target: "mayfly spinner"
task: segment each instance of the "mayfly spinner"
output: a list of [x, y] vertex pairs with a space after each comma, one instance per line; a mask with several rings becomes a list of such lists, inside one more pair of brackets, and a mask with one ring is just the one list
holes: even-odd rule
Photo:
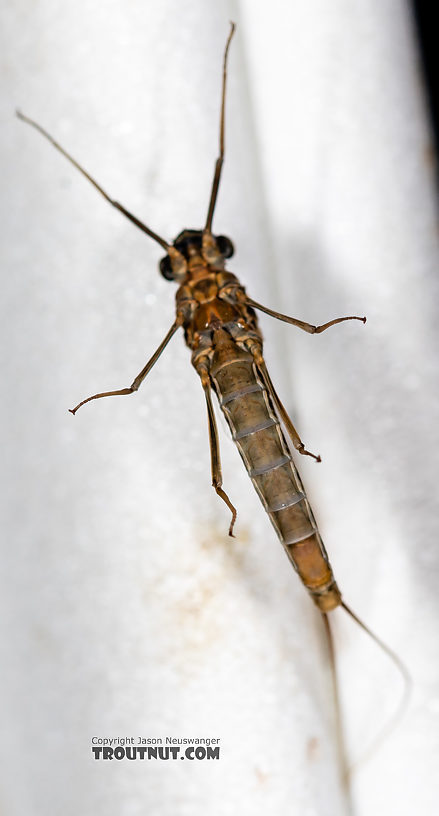
[[287, 440], [287, 435], [298, 453], [321, 460], [305, 448], [276, 392], [264, 361], [262, 336], [258, 326], [255, 309], [313, 334], [319, 334], [336, 324], [349, 320], [367, 321], [365, 317], [350, 316], [337, 318], [318, 326], [276, 312], [254, 301], [247, 293], [235, 275], [225, 269], [226, 262], [234, 253], [230, 238], [212, 233], [212, 224], [225, 154], [224, 127], [228, 51], [235, 27], [232, 23], [224, 53], [219, 146], [206, 221], [203, 229], [184, 229], [171, 245], [109, 196], [102, 188], [39, 124], [18, 112], [19, 118], [36, 128], [91, 182], [102, 196], [167, 251], [159, 264], [161, 275], [179, 285], [176, 295], [176, 318], [160, 345], [129, 387], [92, 395], [70, 410], [73, 415], [87, 402], [109, 396], [126, 395], [136, 392], [177, 330], [183, 328], [186, 343], [192, 352], [192, 363], [200, 377], [206, 400], [210, 442], [212, 481], [214, 489], [232, 512], [229, 534], [232, 535], [237, 512], [223, 488], [217, 428], [211, 395], [214, 391], [249, 475], [291, 563], [322, 614], [329, 640], [332, 666], [335, 673], [328, 613], [340, 605], [378, 643], [395, 662], [407, 680], [406, 671], [397, 657], [364, 625], [344, 602], [337, 584], [311, 508], [292, 458]]

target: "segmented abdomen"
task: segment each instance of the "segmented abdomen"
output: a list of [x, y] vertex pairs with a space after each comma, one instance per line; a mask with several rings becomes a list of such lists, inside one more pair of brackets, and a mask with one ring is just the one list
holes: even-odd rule
[[319, 608], [323, 611], [328, 611], [341, 603], [341, 596], [335, 581], [329, 561], [299, 475], [292, 461], [287, 443], [268, 392], [259, 376], [251, 354], [234, 345], [234, 354], [224, 353], [225, 349], [214, 351], [210, 366], [210, 375], [222, 409], [247, 470], [258, 494], [294, 567]]

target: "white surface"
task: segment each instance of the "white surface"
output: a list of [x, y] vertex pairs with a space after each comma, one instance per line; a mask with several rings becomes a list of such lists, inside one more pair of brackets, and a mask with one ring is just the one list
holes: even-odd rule
[[[339, 326], [316, 338], [261, 318], [274, 380], [307, 446], [323, 455], [322, 465], [298, 462], [347, 602], [399, 653], [413, 674], [414, 694], [404, 721], [353, 777], [351, 813], [435, 813], [438, 720], [436, 456], [437, 444], [437, 245], [432, 168], [409, 15], [403, 2], [259, 3], [146, 2], [45, 2], [9, 4], [4, 19], [2, 120], [4, 149], [2, 221], [6, 232], [3, 285], [4, 535], [1, 577], [1, 699], [9, 701], [2, 714], [2, 811], [6, 814], [144, 814], [341, 814], [345, 812], [337, 774], [326, 651], [319, 618], [288, 565], [226, 432], [221, 435], [225, 486], [239, 510], [236, 542], [227, 538], [228, 514], [211, 489], [204, 399], [181, 337], [176, 337], [136, 396], [93, 403], [72, 418], [65, 409], [96, 390], [128, 385], [172, 323], [174, 289], [156, 271], [162, 251], [114, 211], [42, 138], [11, 116], [16, 105], [47, 127], [111, 193], [166, 238], [204, 222], [216, 150], [221, 58], [230, 17], [239, 23], [231, 53], [227, 127], [227, 159], [214, 227], [233, 238], [237, 251], [230, 265], [256, 299], [315, 323], [349, 313], [367, 314], [368, 323]], [[359, 756], [382, 726], [400, 692], [399, 678], [340, 614], [335, 623], [350, 757]], [[89, 752], [91, 736], [220, 736], [223, 754], [219, 763], [94, 763]]]

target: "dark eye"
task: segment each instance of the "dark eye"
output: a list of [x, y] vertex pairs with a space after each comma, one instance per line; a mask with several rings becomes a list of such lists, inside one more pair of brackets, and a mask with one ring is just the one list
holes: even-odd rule
[[231, 241], [228, 237], [224, 236], [217, 236], [216, 241], [220, 252], [222, 256], [226, 259], [232, 257], [234, 253], [234, 247]]
[[170, 281], [174, 280], [174, 276], [171, 264], [170, 258], [168, 255], [160, 260], [159, 266], [160, 272], [165, 279]]

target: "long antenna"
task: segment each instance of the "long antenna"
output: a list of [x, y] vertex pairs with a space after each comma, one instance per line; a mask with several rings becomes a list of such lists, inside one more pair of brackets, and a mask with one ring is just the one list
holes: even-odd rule
[[211, 233], [212, 221], [216, 203], [225, 151], [225, 139], [224, 135], [225, 127], [225, 106], [226, 90], [227, 68], [228, 53], [230, 44], [236, 27], [235, 23], [231, 22], [231, 29], [227, 41], [224, 54], [222, 86], [221, 111], [220, 120], [219, 155], [216, 161], [213, 181], [209, 206], [205, 228], [207, 232]]
[[19, 119], [30, 125], [38, 131], [64, 156], [70, 161], [73, 165], [97, 190], [110, 204], [121, 212], [140, 229], [163, 247], [168, 252], [170, 248], [168, 243], [127, 210], [118, 202], [112, 199], [86, 170], [38, 123], [17, 110], [16, 114]]

